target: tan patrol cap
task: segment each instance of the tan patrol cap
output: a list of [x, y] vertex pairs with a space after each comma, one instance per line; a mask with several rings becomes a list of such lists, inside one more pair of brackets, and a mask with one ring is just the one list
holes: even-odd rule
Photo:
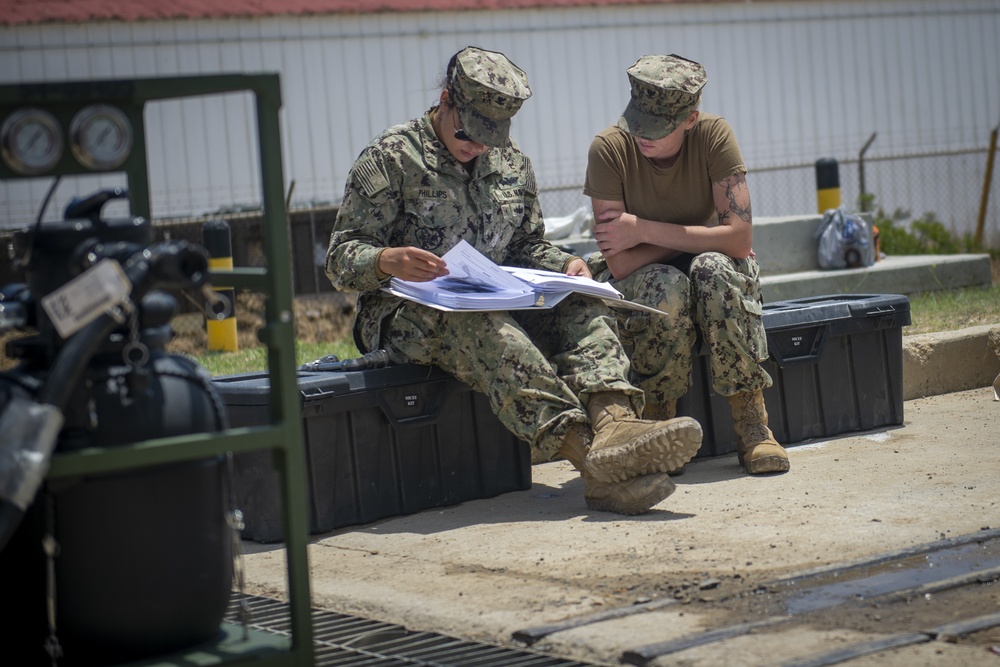
[[672, 54], [667, 56], [651, 55], [643, 56], [627, 71], [631, 86], [631, 100], [617, 124], [619, 128], [637, 137], [652, 140], [663, 138], [675, 130], [698, 106], [701, 91], [707, 80], [707, 75], [703, 66], [696, 62]]
[[531, 96], [526, 74], [501, 53], [470, 46], [457, 53], [449, 81], [463, 129], [474, 141], [490, 146], [504, 146], [509, 136], [510, 121], [525, 100]]

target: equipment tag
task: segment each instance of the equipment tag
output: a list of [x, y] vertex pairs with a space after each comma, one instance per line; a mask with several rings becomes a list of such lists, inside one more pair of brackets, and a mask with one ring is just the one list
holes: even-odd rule
[[42, 298], [41, 305], [62, 338], [66, 339], [114, 307], [124, 302], [131, 293], [132, 284], [118, 262], [112, 259], [103, 259], [83, 273]]

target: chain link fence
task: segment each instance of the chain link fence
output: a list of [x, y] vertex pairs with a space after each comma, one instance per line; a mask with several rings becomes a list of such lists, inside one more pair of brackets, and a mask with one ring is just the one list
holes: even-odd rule
[[[874, 198], [874, 206], [889, 215], [898, 210], [907, 212], [914, 220], [932, 213], [955, 237], [976, 236], [982, 207], [988, 152], [984, 149], [911, 155], [875, 157], [862, 160], [857, 158], [838, 160], [842, 205], [851, 210], [862, 211], [861, 198], [863, 193]], [[815, 163], [752, 168], [748, 177], [755, 218], [818, 214], [816, 168]], [[590, 207], [590, 201], [582, 193], [582, 185], [572, 185], [540, 189], [540, 199], [545, 216], [569, 216], [581, 206]], [[994, 176], [987, 191], [985, 215], [982, 221], [982, 244], [984, 249], [1000, 249], [1000, 176]]]

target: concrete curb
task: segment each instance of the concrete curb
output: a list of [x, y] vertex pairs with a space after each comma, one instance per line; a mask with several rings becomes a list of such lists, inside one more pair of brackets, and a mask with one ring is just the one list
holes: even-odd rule
[[761, 287], [765, 303], [825, 295], [877, 293], [884, 294], [910, 294], [927, 291], [949, 290], [969, 287], [990, 286], [992, 281], [990, 256], [986, 254], [955, 254], [951, 255], [902, 255], [885, 257], [873, 266], [855, 269], [823, 270], [816, 269], [796, 272], [783, 272], [772, 275], [761, 273]]
[[973, 327], [959, 330], [915, 335], [903, 337], [903, 399], [908, 400], [990, 386], [1000, 373], [1000, 324]]

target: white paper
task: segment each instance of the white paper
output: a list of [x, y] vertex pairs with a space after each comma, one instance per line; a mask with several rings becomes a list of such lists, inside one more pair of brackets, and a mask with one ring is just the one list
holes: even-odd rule
[[505, 271], [518, 278], [540, 292], [556, 292], [569, 290], [601, 297], [620, 299], [624, 298], [622, 294], [609, 283], [597, 281], [583, 276], [570, 276], [566, 274], [551, 271], [513, 267], [502, 267]]
[[498, 287], [503, 289], [521, 292], [525, 291], [524, 283], [512, 276], [477, 250], [463, 239], [442, 257], [446, 263], [450, 275], [445, 278], [462, 279], [472, 283]]
[[613, 306], [665, 315], [663, 311], [626, 300], [612, 285], [581, 276], [573, 276], [551, 271], [513, 267], [500, 267], [483, 255], [463, 239], [443, 256], [450, 274], [432, 281], [416, 282], [392, 278], [386, 292], [446, 311], [466, 310], [473, 311], [551, 308], [573, 292], [596, 297]]
[[399, 295], [423, 302], [429, 302], [457, 310], [475, 310], [531, 307], [537, 304], [539, 298], [532, 289], [522, 286], [517, 289], [505, 289], [463, 279], [447, 276], [422, 283], [415, 283], [407, 281], [398, 281], [390, 283], [392, 290]]
[[449, 275], [422, 282], [409, 281], [392, 278], [389, 285], [399, 294], [457, 310], [476, 310], [532, 307], [538, 302], [534, 291], [530, 286], [505, 271], [478, 251], [463, 239], [443, 256], [449, 271]]

